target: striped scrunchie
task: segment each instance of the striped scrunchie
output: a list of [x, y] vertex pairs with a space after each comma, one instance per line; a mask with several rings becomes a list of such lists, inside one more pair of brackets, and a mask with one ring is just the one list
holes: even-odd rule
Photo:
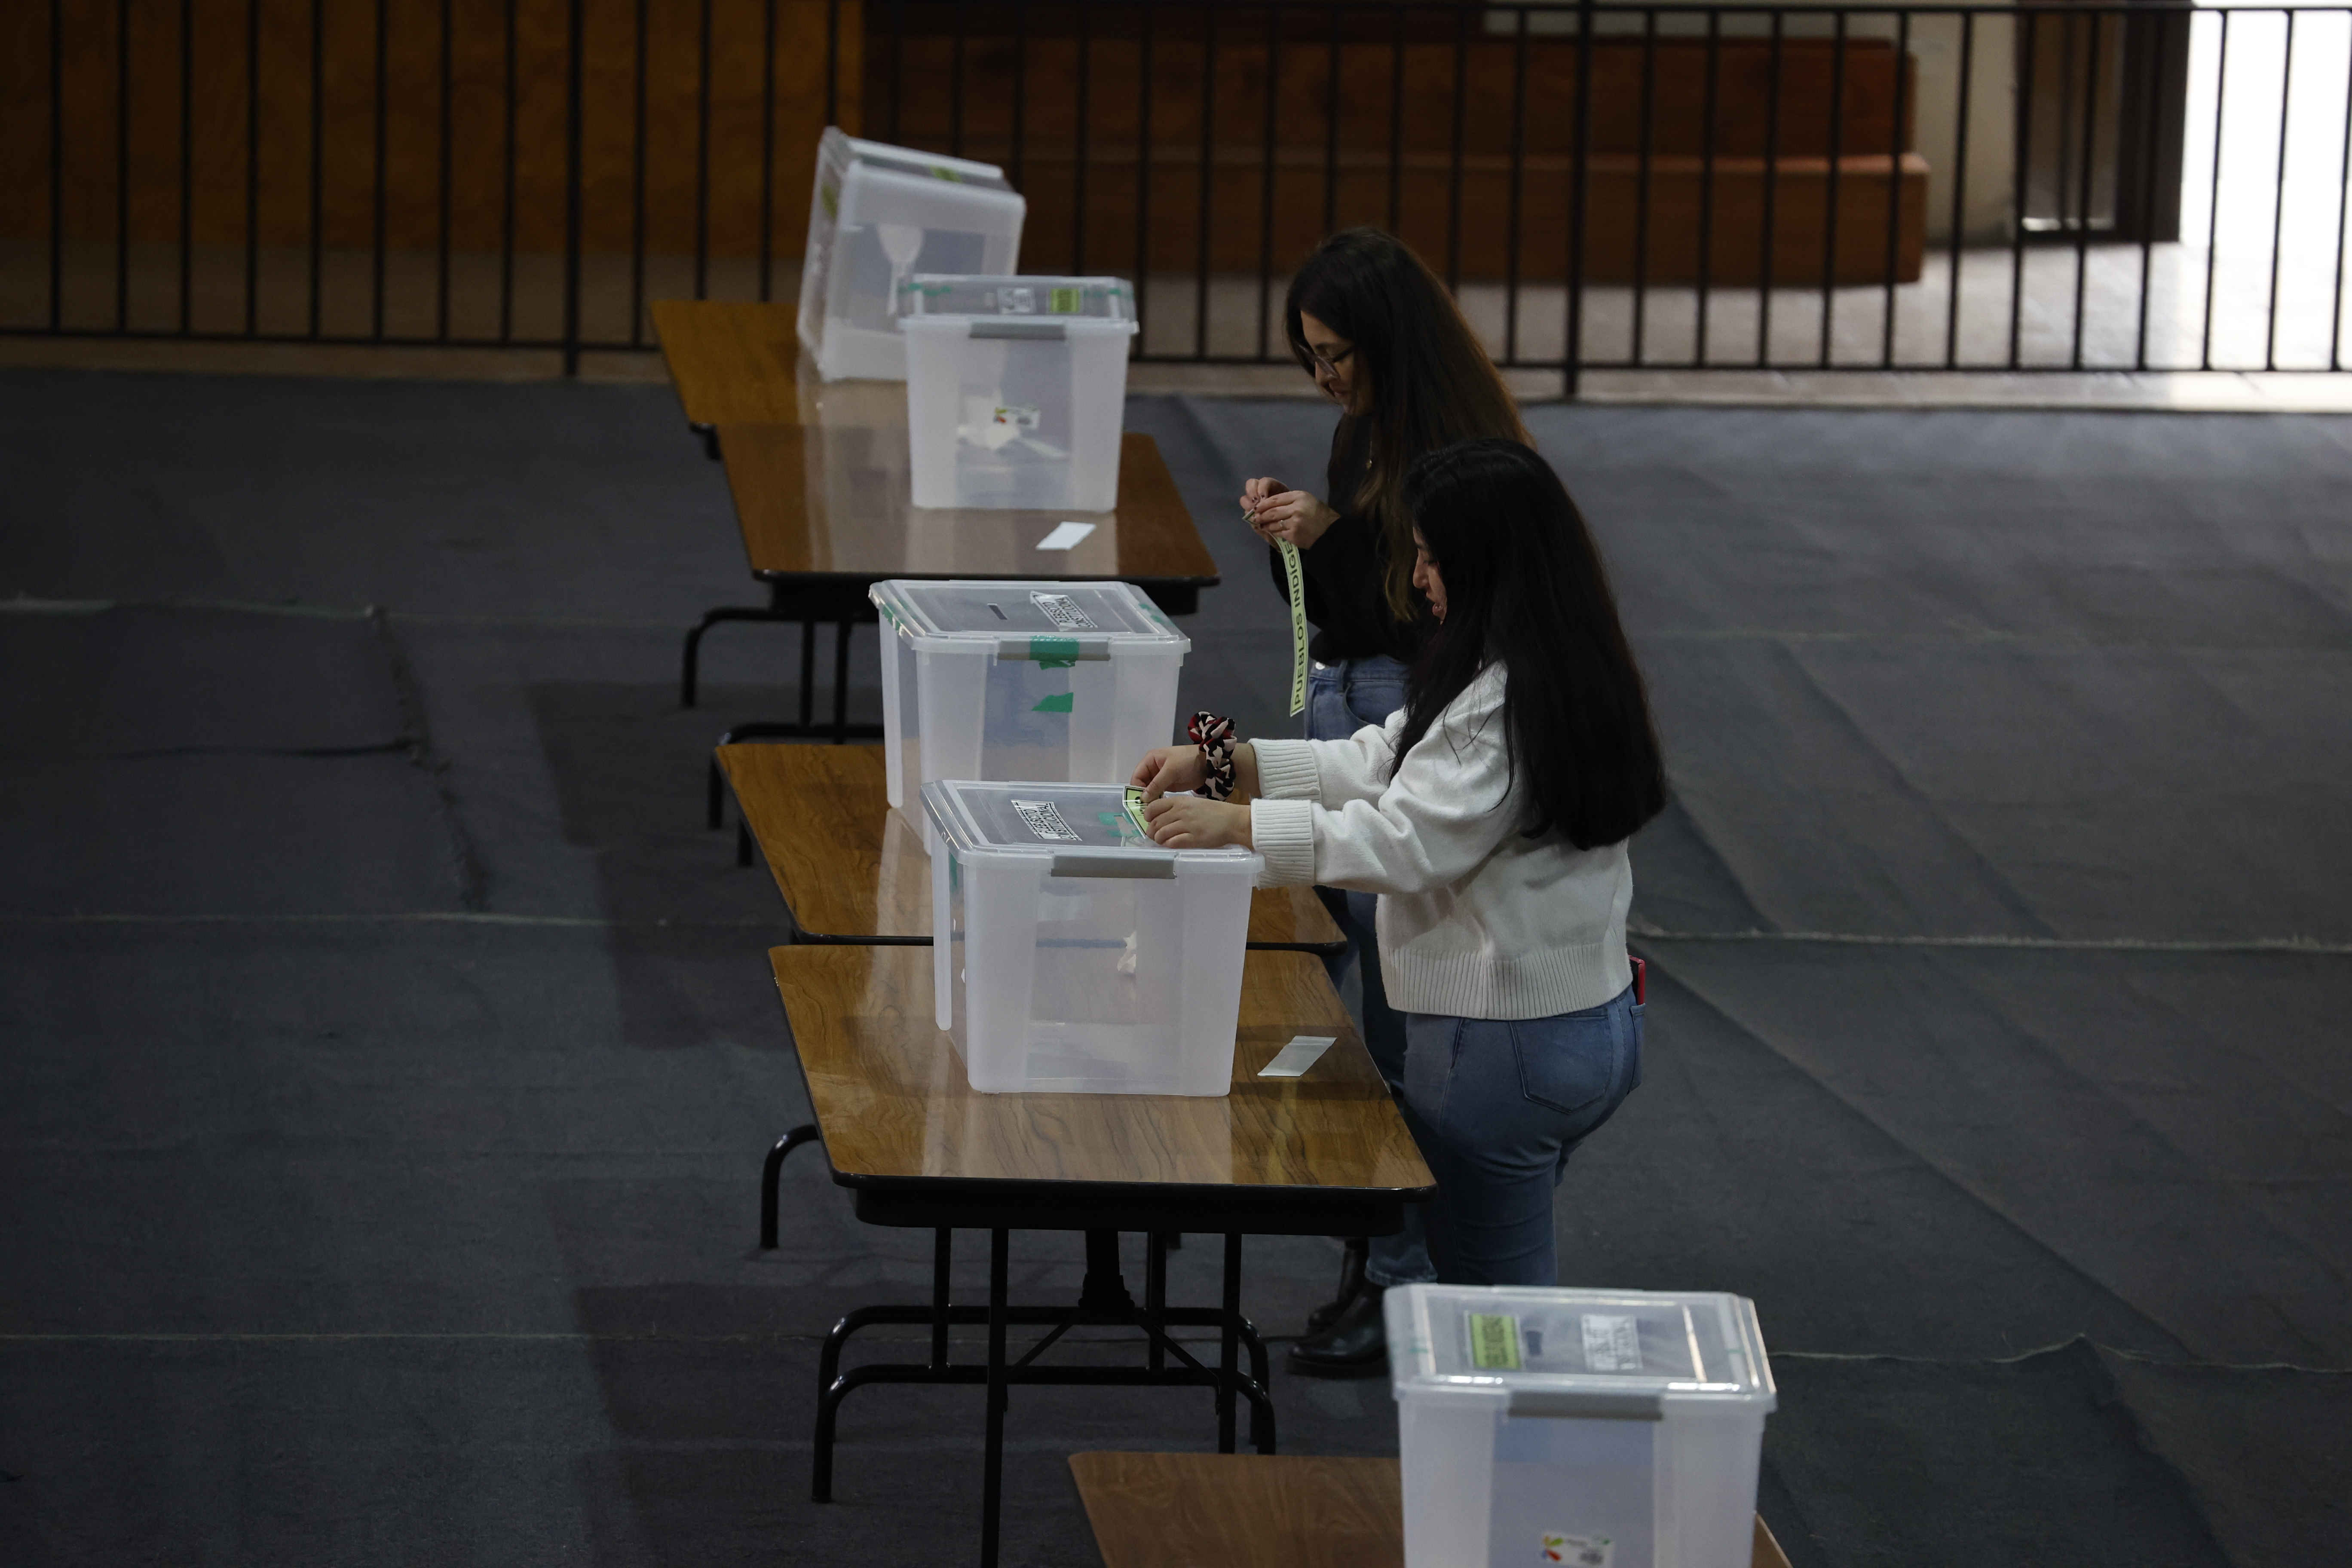
[[1232, 720], [1205, 710], [1195, 712], [1187, 728], [1191, 739], [1201, 746], [1209, 772], [1203, 793], [1212, 800], [1225, 801], [1235, 789], [1234, 751], [1237, 744]]

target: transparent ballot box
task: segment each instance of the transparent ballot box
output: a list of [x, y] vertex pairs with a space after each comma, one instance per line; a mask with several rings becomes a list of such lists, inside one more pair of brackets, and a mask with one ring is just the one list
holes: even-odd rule
[[937, 841], [932, 855], [936, 1006], [940, 1027], [951, 1032], [972, 1088], [984, 1092], [1064, 1092], [1221, 1096], [1229, 1093], [1252, 886], [1263, 863], [1247, 849], [1160, 849], [1129, 821], [1120, 785], [937, 781], [922, 786], [923, 808]]
[[919, 507], [1048, 509], [1102, 512], [1117, 505], [1121, 430], [1129, 353], [1137, 327], [1130, 288], [1113, 278], [917, 276], [904, 289], [899, 324], [906, 341], [908, 434], [914, 503]]
[[1171, 742], [1175, 731], [1178, 675], [1191, 645], [1138, 588], [1117, 582], [894, 581], [877, 583], [868, 593], [882, 619], [881, 655], [887, 798], [891, 805], [909, 810], [921, 784], [937, 779], [1024, 779], [1123, 784], [1147, 750]]
[[1383, 1304], [1400, 1429], [1407, 1568], [1472, 1568], [1559, 1562], [1572, 1568], [1748, 1568], [1763, 1425], [1777, 1398], [1752, 1302], [1732, 1294], [1422, 1285], [1391, 1289]]
[[994, 165], [864, 141], [828, 127], [820, 143], [803, 271], [797, 334], [825, 378], [905, 379], [905, 347], [897, 319], [900, 286], [915, 273], [1010, 273], [1016, 266], [1026, 203]]

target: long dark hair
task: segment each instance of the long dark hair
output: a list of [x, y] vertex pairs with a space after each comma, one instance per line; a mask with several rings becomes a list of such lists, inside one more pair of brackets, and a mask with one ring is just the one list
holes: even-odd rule
[[1580, 849], [1621, 842], [1665, 806], [1666, 791], [1662, 757], [1641, 674], [1626, 639], [1600, 553], [1580, 513], [1552, 468], [1528, 447], [1508, 440], [1481, 439], [1456, 444], [1416, 459], [1404, 477], [1404, 500], [1444, 582], [1448, 609], [1408, 679], [1405, 724], [1395, 753], [1398, 764], [1486, 666], [1500, 662], [1507, 682], [1500, 718], [1510, 768], [1530, 806], [1522, 831], [1534, 837], [1557, 829]]
[[1334, 234], [1322, 242], [1292, 279], [1285, 307], [1285, 331], [1294, 355], [1311, 374], [1315, 359], [1303, 335], [1301, 314], [1312, 314], [1352, 344], [1352, 367], [1369, 384], [1370, 407], [1343, 416], [1334, 451], [1364, 454], [1369, 460], [1352, 494], [1330, 496], [1330, 506], [1376, 521], [1389, 557], [1383, 589], [1391, 613], [1399, 620], [1412, 619], [1411, 524], [1402, 498], [1403, 473], [1414, 458], [1451, 443], [1484, 436], [1528, 440], [1515, 402], [1444, 286], [1406, 245], [1383, 230], [1362, 226]]

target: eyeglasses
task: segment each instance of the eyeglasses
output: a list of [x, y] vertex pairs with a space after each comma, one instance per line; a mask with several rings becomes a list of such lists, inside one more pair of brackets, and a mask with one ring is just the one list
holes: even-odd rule
[[1313, 366], [1324, 374], [1337, 374], [1339, 366], [1350, 359], [1356, 351], [1354, 345], [1350, 345], [1328, 358], [1309, 349], [1309, 358]]

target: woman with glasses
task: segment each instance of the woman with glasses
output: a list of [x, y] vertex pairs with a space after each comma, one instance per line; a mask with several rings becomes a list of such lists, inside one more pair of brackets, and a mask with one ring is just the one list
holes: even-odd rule
[[[1275, 543], [1287, 541], [1300, 551], [1307, 616], [1314, 626], [1306, 734], [1308, 740], [1342, 741], [1405, 706], [1405, 679], [1433, 625], [1413, 590], [1412, 525], [1402, 502], [1403, 477], [1417, 458], [1460, 441], [1491, 437], [1529, 442], [1510, 394], [1444, 285], [1406, 245], [1390, 234], [1367, 226], [1327, 238], [1295, 275], [1286, 301], [1285, 328], [1294, 356], [1342, 411], [1332, 442], [1324, 498], [1267, 476], [1247, 479], [1240, 503], [1253, 528], [1267, 541], [1274, 585], [1286, 596], [1286, 575]], [[1436, 1279], [1416, 1210], [1400, 1236], [1349, 1242], [1338, 1298], [1315, 1313], [1289, 1357], [1294, 1371], [1340, 1376], [1376, 1373], [1384, 1362], [1379, 1304], [1381, 1288]], [[1348, 940], [1347, 951], [1328, 963], [1335, 985], [1361, 956], [1362, 1035], [1391, 1091], [1402, 1092], [1406, 1043], [1403, 1021], [1388, 1004], [1374, 931], [1374, 894], [1318, 889]]]

